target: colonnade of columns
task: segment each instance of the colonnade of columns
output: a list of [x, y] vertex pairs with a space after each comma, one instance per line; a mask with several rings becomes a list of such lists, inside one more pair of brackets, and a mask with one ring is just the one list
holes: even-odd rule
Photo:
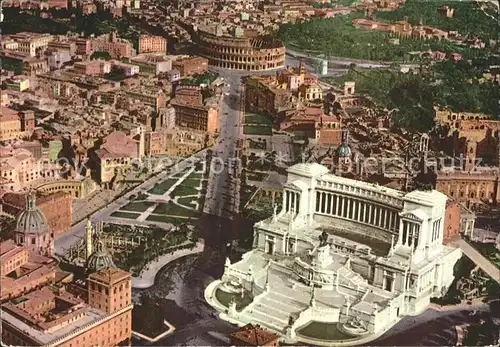
[[419, 241], [420, 229], [420, 225], [416, 223], [414, 223], [407, 221], [403, 221], [402, 224], [403, 224], [402, 231], [399, 236], [399, 243], [403, 245], [404, 246], [412, 246], [415, 248], [417, 248]]
[[297, 213], [299, 212], [300, 204], [300, 193], [286, 190], [285, 193], [284, 197], [284, 201], [285, 211], [288, 212], [292, 210], [292, 209]]
[[209, 61], [210, 65], [218, 67], [231, 69], [251, 71], [263, 71], [280, 67], [283, 67], [284, 61], [282, 60], [275, 61], [257, 62], [248, 63], [236, 61], [227, 61], [212, 57], [209, 57]]
[[394, 288], [394, 282], [396, 278], [396, 277], [395, 273], [384, 270], [383, 279], [382, 288], [388, 291], [392, 292]]
[[371, 225], [388, 230], [395, 231], [399, 231], [399, 215], [397, 211], [365, 201], [356, 199], [348, 196], [344, 196], [333, 193], [323, 192], [316, 192], [316, 203], [315, 212], [323, 214], [331, 215], [348, 219]]
[[441, 219], [437, 219], [439, 220], [435, 220], [432, 225], [432, 235], [431, 242], [434, 242], [440, 238], [441, 234]]
[[432, 269], [428, 271], [419, 277], [419, 292], [421, 292], [425, 290], [431, 286], [434, 282], [435, 276], [435, 268], [430, 268]]

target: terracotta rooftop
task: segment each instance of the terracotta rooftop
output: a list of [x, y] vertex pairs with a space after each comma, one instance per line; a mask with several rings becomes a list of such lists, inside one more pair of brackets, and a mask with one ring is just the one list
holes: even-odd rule
[[104, 142], [100, 149], [96, 151], [97, 155], [102, 159], [104, 158], [123, 157], [138, 157], [138, 141], [131, 138], [121, 131], [117, 131], [108, 135], [104, 140]]
[[[3, 273], [1, 277], [1, 294], [3, 298], [13, 287], [21, 288], [34, 279], [49, 276], [55, 276], [56, 267], [52, 258], [45, 257], [29, 251], [26, 259], [23, 255], [21, 262], [17, 262], [15, 267], [16, 271], [16, 276], [12, 277], [7, 276], [9, 273]], [[2, 265], [7, 264], [9, 260], [21, 252], [27, 252], [27, 249], [21, 246], [15, 244], [11, 239], [0, 244], [1, 252], [0, 260]], [[11, 267], [10, 272], [14, 271]]]
[[320, 118], [322, 122], [338, 122], [341, 120], [335, 115], [328, 115], [323, 114]]
[[[26, 197], [27, 193], [20, 193], [6, 192], [0, 199], [0, 203], [2, 203], [15, 207], [19, 209], [24, 209], [26, 202]], [[56, 199], [62, 196], [68, 195], [71, 193], [60, 191], [49, 194], [37, 191], [37, 196], [36, 203], [39, 207], [46, 202]]]
[[46, 286], [41, 289], [30, 293], [9, 303], [3, 305], [2, 308], [12, 315], [19, 318], [28, 324], [42, 331], [47, 332], [56, 327], [65, 323], [70, 323], [84, 316], [85, 312], [89, 310], [89, 306], [74, 296], [62, 290], [57, 291], [53, 291]]
[[90, 275], [87, 279], [108, 284], [115, 283], [130, 277], [129, 273], [117, 268], [106, 268], [108, 269], [103, 269]]
[[18, 112], [10, 108], [3, 106], [1, 108], [0, 120], [5, 121], [10, 121], [19, 120]]
[[278, 334], [271, 333], [266, 330], [258, 325], [247, 324], [231, 334], [232, 337], [237, 339], [243, 342], [249, 346], [261, 346], [279, 338]]
[[29, 150], [21, 148], [17, 148], [9, 152], [0, 152], [0, 161], [1, 165], [4, 170], [13, 169], [17, 168], [24, 160], [28, 159], [33, 157], [32, 153]]
[[6, 261], [14, 255], [22, 251], [23, 247], [16, 245], [16, 243], [12, 240], [7, 240], [7, 241], [0, 243], [0, 259], [2, 264], [6, 262]]

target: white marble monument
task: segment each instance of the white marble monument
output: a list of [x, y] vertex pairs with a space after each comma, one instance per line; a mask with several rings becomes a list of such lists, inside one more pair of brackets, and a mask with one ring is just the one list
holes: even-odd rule
[[[256, 224], [254, 232], [254, 249], [244, 255], [241, 261], [226, 265], [223, 277], [209, 285], [204, 293], [207, 301], [221, 312], [222, 318], [240, 325], [249, 323], [258, 324], [281, 334], [286, 341], [329, 345], [332, 341], [312, 341], [299, 333], [301, 328], [312, 322], [334, 323], [338, 330], [352, 338], [339, 341], [335, 345], [352, 345], [373, 340], [395, 324], [404, 315], [417, 315], [426, 309], [432, 297], [441, 297], [453, 280], [453, 266], [461, 256], [461, 250], [442, 245], [444, 213], [447, 197], [436, 191], [415, 191], [407, 193], [369, 183], [348, 179], [331, 174], [326, 167], [318, 164], [298, 164], [288, 169], [288, 180], [284, 187], [282, 211]], [[218, 299], [220, 291], [237, 280], [253, 301], [238, 310], [231, 309]]]

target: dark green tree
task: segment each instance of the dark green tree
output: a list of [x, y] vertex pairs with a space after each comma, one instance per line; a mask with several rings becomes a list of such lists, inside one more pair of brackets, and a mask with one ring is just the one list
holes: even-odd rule
[[91, 60], [103, 59], [106, 60], [111, 60], [111, 57], [109, 53], [104, 51], [96, 51], [92, 53], [90, 57]]

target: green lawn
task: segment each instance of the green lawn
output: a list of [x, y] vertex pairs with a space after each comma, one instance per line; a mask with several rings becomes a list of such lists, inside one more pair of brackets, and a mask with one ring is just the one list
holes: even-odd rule
[[198, 217], [199, 215], [200, 214], [196, 211], [190, 210], [177, 205], [173, 203], [169, 202], [170, 203], [160, 203], [158, 204], [152, 214], [165, 215], [181, 216], [190, 217]]
[[198, 86], [201, 84], [209, 84], [215, 81], [216, 80], [218, 75], [215, 73], [209, 72], [205, 72], [207, 73], [199, 74], [195, 74], [195, 75], [188, 78], [182, 79], [180, 82], [181, 85], [191, 85]]
[[353, 339], [353, 337], [342, 332], [337, 328], [337, 323], [329, 323], [315, 322], [311, 322], [306, 326], [298, 330], [297, 333], [304, 336], [313, 338], [317, 339], [334, 341], [337, 340], [346, 340]]
[[151, 214], [146, 219], [147, 221], [154, 222], [170, 223], [176, 225], [181, 224], [186, 222], [187, 220], [182, 218], [178, 218], [161, 215], [157, 215]]
[[249, 135], [272, 135], [272, 128], [271, 126], [253, 125], [244, 125], [244, 134]]
[[146, 201], [141, 201], [139, 202], [131, 202], [124, 206], [120, 208], [120, 210], [138, 212], [145, 212], [150, 206], [154, 205], [154, 202]]
[[[203, 179], [204, 177], [202, 172], [193, 171], [186, 179], [190, 179], [197, 180]], [[182, 172], [180, 173], [175, 175], [174, 177], [176, 178], [180, 178], [184, 176], [186, 172]]]
[[157, 195], [161, 195], [163, 194], [179, 180], [177, 179], [168, 179], [156, 185], [148, 191], [148, 193]]
[[194, 208], [194, 204], [192, 204], [192, 201], [197, 201], [201, 206], [201, 202], [199, 198], [194, 196], [192, 197], [182, 197], [177, 200], [180, 204], [187, 206], [192, 207]]
[[244, 119], [244, 123], [247, 124], [257, 124], [272, 125], [272, 121], [271, 120], [267, 115], [263, 114], [256, 114], [250, 113], [252, 114], [246, 114]]
[[204, 177], [204, 176], [203, 172], [199, 172], [195, 171], [189, 175], [188, 178], [191, 179], [203, 179]]
[[118, 211], [116, 211], [111, 214], [111, 217], [121, 218], [132, 219], [136, 219], [141, 215], [137, 213], [124, 212]]
[[[193, 195], [198, 194], [198, 190], [190, 186], [184, 185], [184, 183], [182, 183], [174, 189], [174, 190], [170, 195], [171, 197], [180, 196]], [[198, 184], [199, 186], [199, 182], [198, 180]]]
[[192, 178], [190, 176], [183, 181], [182, 181], [181, 185], [191, 187], [196, 188], [200, 186], [200, 179]]

